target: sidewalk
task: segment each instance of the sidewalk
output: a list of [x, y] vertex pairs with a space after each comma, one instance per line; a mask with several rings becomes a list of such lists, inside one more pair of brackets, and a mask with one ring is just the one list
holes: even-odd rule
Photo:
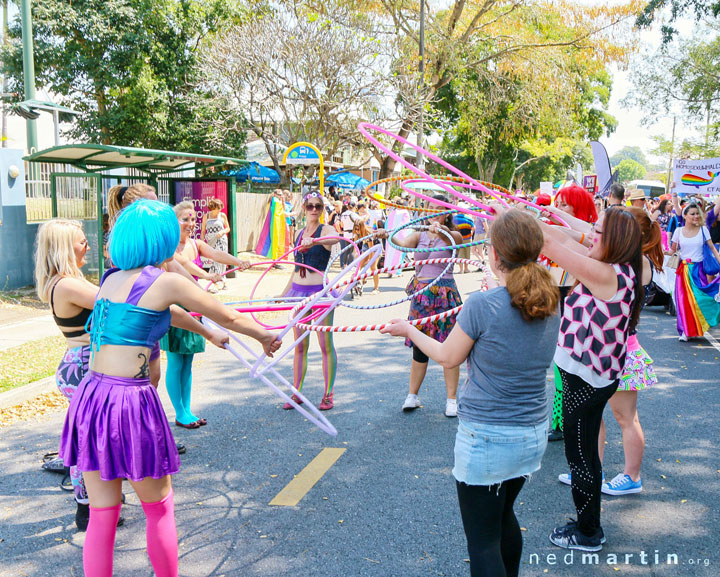
[[52, 316], [48, 314], [25, 320], [12, 322], [6, 324], [2, 321], [4, 316], [0, 310], [0, 351], [19, 346], [28, 342], [54, 336], [61, 336], [61, 332], [53, 320]]
[[[5, 312], [0, 309], [0, 352], [37, 340], [54, 336], [60, 336], [61, 332], [49, 313], [22, 320], [17, 320], [23, 316], [15, 310]], [[0, 409], [12, 407], [33, 399], [39, 395], [56, 390], [54, 375], [50, 376], [0, 394]], [[216, 294], [225, 302], [246, 300], [262, 274], [262, 269], [236, 274], [235, 278], [227, 278], [227, 289]], [[257, 288], [255, 299], [278, 295], [283, 291], [291, 272], [291, 267], [287, 266], [282, 270], [274, 270], [268, 273]], [[207, 281], [200, 281], [201, 288], [205, 288]]]

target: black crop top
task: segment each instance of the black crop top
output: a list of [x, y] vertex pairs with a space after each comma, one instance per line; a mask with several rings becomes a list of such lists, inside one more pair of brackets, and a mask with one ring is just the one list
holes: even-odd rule
[[61, 331], [66, 338], [73, 338], [82, 336], [88, 333], [85, 329], [86, 324], [92, 313], [92, 309], [82, 308], [78, 314], [69, 318], [58, 317], [54, 311], [54, 291], [59, 281], [57, 281], [53, 286], [51, 292], [50, 305], [54, 320], [58, 327], [74, 327], [81, 326], [84, 328], [71, 331]]
[[[323, 245], [314, 245], [304, 252], [297, 251], [295, 255], [295, 261], [312, 267], [324, 273], [330, 259], [330, 251], [326, 249]], [[306, 273], [309, 269], [296, 265], [294, 271], [299, 271], [301, 277], [305, 277]], [[312, 236], [315, 240], [320, 237], [322, 232], [322, 225], [320, 225]], [[298, 236], [295, 246], [297, 247], [301, 242], [305, 231], [304, 228]]]

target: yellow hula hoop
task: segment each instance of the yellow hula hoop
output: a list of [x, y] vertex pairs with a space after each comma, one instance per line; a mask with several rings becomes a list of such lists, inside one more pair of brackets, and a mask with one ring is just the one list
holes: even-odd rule
[[[381, 184], [409, 180], [413, 180], [413, 177], [409, 178], [405, 176], [395, 176], [377, 180], [371, 183], [365, 188], [364, 193], [370, 200], [374, 200], [382, 205], [395, 208], [408, 209], [417, 212], [435, 213], [446, 212], [447, 209], [432, 209], [421, 207], [409, 207], [401, 205], [390, 200], [374, 195], [371, 189]], [[464, 178], [452, 176], [432, 176], [434, 178], [452, 183], [453, 182], [468, 184], [470, 183]], [[509, 190], [499, 185], [492, 183], [480, 181], [482, 185], [506, 194], [511, 194]]]

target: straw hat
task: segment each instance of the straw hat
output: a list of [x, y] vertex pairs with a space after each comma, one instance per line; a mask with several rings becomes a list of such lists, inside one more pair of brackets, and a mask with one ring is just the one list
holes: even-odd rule
[[629, 201], [640, 200], [646, 200], [645, 192], [639, 189], [635, 189], [630, 192], [630, 195], [628, 199]]

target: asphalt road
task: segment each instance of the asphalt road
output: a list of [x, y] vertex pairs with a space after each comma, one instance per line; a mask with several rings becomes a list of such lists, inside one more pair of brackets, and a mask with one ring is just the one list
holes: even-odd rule
[[[194, 412], [208, 420], [208, 426], [192, 431], [173, 429], [188, 448], [174, 482], [182, 577], [318, 577], [469, 576], [466, 547], [451, 473], [456, 420], [443, 417], [445, 395], [441, 369], [432, 363], [420, 396], [424, 406], [410, 415], [399, 411], [407, 390], [410, 354], [400, 340], [371, 333], [336, 335], [339, 360], [334, 409], [327, 414], [340, 433], [333, 439], [292, 411], [281, 411], [281, 401], [247, 373], [229, 353], [214, 348], [195, 360]], [[603, 524], [608, 541], [596, 560], [574, 553], [571, 557], [548, 542], [549, 531], [574, 513], [569, 488], [557, 482], [557, 474], [567, 471], [562, 442], [549, 445], [542, 467], [520, 494], [517, 510], [524, 538], [521, 575], [593, 575], [712, 576], [720, 574], [720, 520], [719, 393], [720, 351], [703, 339], [679, 344], [672, 319], [658, 307], [644, 311], [638, 337], [655, 362], [660, 384], [640, 394], [640, 414], [647, 440], [643, 471], [644, 493], [623, 497], [603, 497]], [[59, 477], [39, 470], [42, 454], [56, 447], [64, 416], [58, 413], [0, 430], [0, 576], [81, 576], [83, 534], [75, 533], [72, 495], [58, 489]], [[127, 484], [126, 524], [116, 533], [115, 576], [145, 577], [153, 574], [145, 551], [145, 523], [138, 499]], [[326, 447], [346, 448], [342, 456], [295, 507], [269, 506], [274, 496]], [[335, 324], [357, 324], [406, 315], [407, 304], [392, 309], [368, 312], [345, 309], [336, 312]], [[605, 466], [609, 479], [623, 469], [619, 429], [607, 411], [608, 435]], [[317, 404], [323, 394], [318, 345], [312, 344], [305, 393]], [[401, 295], [407, 279], [382, 280], [382, 295], [363, 297], [362, 302], [387, 302]], [[476, 276], [458, 275], [463, 295], [476, 288]], [[288, 358], [280, 365], [286, 377], [292, 373]], [[163, 391], [163, 401], [170, 418], [173, 410]], [[522, 354], [522, 342], [506, 354]], [[549, 404], [553, 385], [548, 381]]]

